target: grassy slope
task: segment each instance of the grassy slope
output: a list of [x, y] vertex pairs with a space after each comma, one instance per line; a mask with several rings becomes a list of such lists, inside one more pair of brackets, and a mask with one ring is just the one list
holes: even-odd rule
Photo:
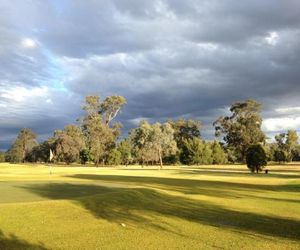
[[244, 166], [226, 166], [191, 168], [170, 168], [160, 171], [155, 169], [127, 168], [109, 169], [81, 167], [68, 168], [55, 166], [53, 175], [49, 175], [49, 168], [44, 166], [28, 166], [0, 164], [0, 249], [204, 249], [300, 249], [300, 166], [272, 166], [270, 175], [250, 175]]

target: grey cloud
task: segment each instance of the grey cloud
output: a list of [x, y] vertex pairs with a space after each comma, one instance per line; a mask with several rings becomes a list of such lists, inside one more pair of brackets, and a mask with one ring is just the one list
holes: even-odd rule
[[[100, 94], [102, 98], [112, 94], [123, 94], [129, 101], [118, 119], [124, 124], [124, 133], [137, 124], [138, 120], [145, 118], [151, 121], [163, 121], [169, 118], [189, 117], [201, 120], [204, 125], [203, 133], [206, 138], [213, 138], [213, 130], [212, 123], [218, 116], [223, 115], [227, 107], [233, 102], [249, 98], [256, 99], [264, 104], [263, 116], [267, 119], [272, 118], [299, 117], [299, 111], [277, 112], [279, 108], [299, 106], [298, 99], [300, 92], [300, 48], [299, 44], [300, 32], [300, 3], [296, 0], [239, 1], [193, 0], [182, 1], [178, 0], [146, 1], [131, 0], [97, 1], [43, 1], [39, 0], [23, 1], [19, 0], [14, 3], [2, 1], [0, 7], [4, 14], [0, 18], [0, 106], [5, 107], [0, 114], [2, 118], [0, 124], [0, 148], [7, 148], [8, 143], [16, 134], [18, 129], [24, 126], [29, 126], [45, 137], [64, 125], [73, 122], [82, 114], [80, 110], [85, 94]], [[45, 97], [33, 96], [19, 102], [15, 102], [2, 93], [12, 88], [21, 86], [30, 90], [40, 87], [47, 87], [48, 92]], [[26, 37], [37, 40], [38, 44], [35, 49], [24, 49], [17, 45]], [[278, 38], [273, 44], [267, 42], [266, 38], [271, 32], [277, 32]], [[53, 104], [47, 103], [46, 99], [52, 100]]]

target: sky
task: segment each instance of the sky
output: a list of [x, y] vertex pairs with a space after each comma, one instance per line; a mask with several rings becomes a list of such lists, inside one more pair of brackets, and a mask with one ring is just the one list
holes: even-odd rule
[[155, 0], [151, 1], [131, 0], [0, 0], [0, 150], [6, 150], [14, 140], [21, 128], [28, 127], [39, 135], [39, 139], [43, 140], [52, 135], [55, 129], [61, 129], [67, 124], [76, 123], [76, 119], [83, 115], [81, 109], [86, 95], [100, 95], [102, 99], [110, 95], [122, 95], [129, 101], [117, 119], [124, 124], [123, 131], [125, 135], [143, 119], [162, 122], [168, 119], [191, 118], [201, 121], [203, 125], [202, 134], [204, 138], [210, 140], [214, 138], [214, 129], [212, 124], [219, 116], [228, 114], [228, 108], [232, 103], [251, 98], [263, 103], [263, 129], [270, 138], [276, 134], [291, 129], [300, 130], [300, 0], [246, 0], [242, 1], [230, 0]]

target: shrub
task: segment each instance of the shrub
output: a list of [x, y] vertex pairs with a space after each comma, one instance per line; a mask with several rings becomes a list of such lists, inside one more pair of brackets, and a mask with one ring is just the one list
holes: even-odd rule
[[267, 156], [265, 151], [262, 145], [258, 144], [254, 145], [251, 145], [246, 152], [246, 157], [247, 167], [252, 171], [250, 172], [255, 172], [257, 173], [263, 169], [267, 164]]
[[287, 153], [285, 151], [278, 149], [276, 151], [275, 149], [274, 156], [274, 160], [280, 163], [285, 162], [286, 162], [288, 157], [287, 158]]
[[121, 158], [122, 155], [121, 154], [117, 149], [113, 149], [108, 156], [108, 160], [107, 161], [108, 165], [120, 165], [122, 161]]

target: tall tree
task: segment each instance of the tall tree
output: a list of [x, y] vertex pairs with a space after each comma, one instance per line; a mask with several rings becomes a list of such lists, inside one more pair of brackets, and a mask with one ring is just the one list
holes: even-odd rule
[[87, 115], [88, 117], [93, 116], [97, 116], [100, 111], [101, 106], [100, 97], [98, 96], [86, 96], [85, 101], [85, 105], [83, 107], [83, 111], [84, 109], [87, 113]]
[[34, 147], [37, 145], [37, 140], [36, 142], [37, 134], [33, 133], [31, 129], [27, 128], [23, 128], [18, 135], [16, 140], [8, 152], [8, 157], [11, 163], [12, 162], [25, 162], [26, 158]]
[[68, 125], [61, 131], [56, 131], [54, 137], [56, 139], [55, 143], [55, 147], [56, 159], [62, 161], [66, 162], [68, 164], [73, 163], [71, 162], [79, 161], [80, 152], [85, 148], [85, 140], [83, 134], [81, 130], [78, 126], [72, 125]]
[[99, 113], [103, 116], [103, 120], [104, 120], [106, 124], [110, 124], [110, 123], [117, 115], [120, 111], [123, 106], [127, 103], [125, 98], [122, 96], [117, 95], [113, 95], [108, 97], [101, 103]]
[[111, 128], [109, 128], [107, 124], [103, 123], [101, 117], [99, 116], [93, 116], [86, 119], [85, 118], [84, 128], [85, 126], [84, 133], [86, 137], [88, 147], [95, 164], [96, 164], [97, 167], [102, 160], [103, 165], [105, 161], [105, 160], [109, 153], [112, 148], [113, 150], [116, 138], [114, 132]]
[[142, 165], [146, 162], [154, 161], [154, 162], [158, 161], [156, 152], [152, 146], [150, 138], [152, 129], [150, 124], [146, 121], [141, 121], [138, 128], [132, 129], [129, 134], [129, 139], [132, 143], [135, 156], [142, 164]]
[[296, 149], [298, 145], [298, 138], [299, 140], [296, 130], [288, 130], [286, 138], [287, 152], [288, 156], [288, 160], [291, 161], [292, 161], [293, 157], [293, 153]]
[[163, 157], [171, 154], [175, 154], [177, 150], [177, 146], [174, 137], [174, 131], [172, 127], [168, 122], [164, 124], [156, 123], [151, 125], [146, 121], [142, 121], [139, 127], [133, 130], [130, 135], [131, 140], [133, 144], [137, 150], [140, 157], [143, 161], [155, 161], [155, 162], [159, 161], [160, 167], [161, 169], [163, 165]]
[[106, 161], [109, 154], [111, 150], [115, 149], [116, 140], [120, 133], [121, 124], [115, 124], [110, 127], [110, 123], [116, 116], [120, 110], [126, 102], [126, 98], [119, 96], [115, 96], [107, 97], [103, 103], [98, 96], [86, 96], [86, 102], [83, 108], [87, 113], [85, 117], [82, 120], [82, 129], [84, 134], [86, 138], [88, 149], [97, 167], [100, 162], [104, 163]]
[[174, 130], [174, 138], [177, 144], [178, 148], [181, 148], [184, 142], [184, 140], [191, 139], [194, 137], [196, 137], [200, 138], [201, 134], [200, 132], [201, 126], [202, 126], [200, 122], [195, 120], [189, 119], [188, 120], [186, 119], [180, 118], [182, 119], [174, 120], [176, 121], [170, 120], [167, 122], [171, 124], [171, 125]]
[[298, 136], [296, 131], [294, 130], [288, 130], [287, 133], [282, 133], [275, 136], [275, 140], [277, 144], [277, 148], [276, 152], [277, 157], [277, 161], [283, 161], [284, 158], [287, 161], [291, 161], [293, 158], [294, 153], [297, 148], [298, 144]]
[[178, 149], [178, 153], [176, 158], [183, 162], [185, 161], [183, 153], [184, 144], [185, 140], [192, 139], [195, 137], [199, 139], [201, 135], [200, 131], [201, 127], [202, 126], [200, 122], [195, 120], [189, 119], [185, 119], [181, 118], [177, 120], [171, 120], [167, 121], [172, 125], [172, 127], [174, 130], [174, 138], [177, 144]]
[[184, 160], [184, 164], [192, 165], [207, 164], [212, 164], [213, 162], [212, 150], [209, 144], [204, 142], [204, 141], [196, 137], [193, 137], [195, 138], [185, 140], [184, 143], [183, 152]]
[[297, 145], [295, 149], [293, 151], [293, 161], [300, 161], [300, 145]]
[[230, 116], [221, 117], [214, 122], [216, 136], [224, 135], [223, 139], [226, 142], [227, 146], [234, 148], [240, 161], [245, 161], [246, 152], [249, 146], [260, 143], [264, 143], [266, 137], [261, 128], [262, 123], [261, 112], [261, 104], [253, 100], [246, 100], [246, 101], [234, 103], [231, 107], [230, 110], [233, 114]]
[[220, 143], [216, 141], [214, 141], [211, 145], [213, 161], [213, 164], [222, 164], [226, 163], [227, 159], [227, 157]]
[[118, 148], [117, 148], [121, 155], [121, 163], [127, 166], [127, 165], [131, 163], [133, 159], [132, 152], [132, 147], [133, 147], [129, 139], [124, 139], [119, 143]]
[[121, 152], [116, 148], [112, 149], [114, 150], [111, 150], [108, 156], [107, 162], [109, 165], [113, 165], [117, 166], [121, 164], [122, 162], [121, 156]]

